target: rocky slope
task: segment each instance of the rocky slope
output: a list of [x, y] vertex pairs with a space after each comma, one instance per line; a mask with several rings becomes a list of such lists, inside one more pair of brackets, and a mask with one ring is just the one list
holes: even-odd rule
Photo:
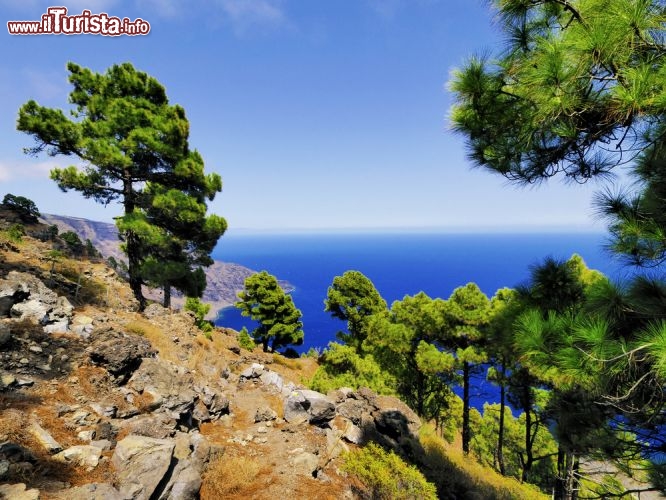
[[[245, 279], [256, 271], [238, 264], [219, 261], [215, 261], [210, 267], [206, 268], [207, 287], [204, 293], [203, 300], [211, 305], [210, 319], [214, 319], [220, 309], [233, 305], [237, 299], [237, 293], [243, 289]], [[95, 221], [86, 219], [48, 214], [42, 214], [42, 219], [48, 224], [56, 224], [61, 232], [72, 231], [78, 234], [82, 241], [89, 239], [98, 250], [106, 257], [112, 256], [117, 260], [127, 260], [120, 249], [117, 227], [113, 224]], [[160, 301], [162, 297], [162, 291], [146, 289], [146, 293], [151, 299]], [[176, 292], [172, 298], [174, 307], [180, 307], [183, 299]], [[287, 290], [292, 290], [293, 286], [285, 281], [281, 281], [281, 286]]]
[[[201, 333], [188, 313], [174, 312], [153, 304], [142, 313], [136, 312], [126, 283], [102, 263], [62, 260], [55, 265], [46, 255], [53, 244], [24, 237], [22, 242], [10, 242], [0, 237], [0, 498], [85, 500], [258, 498], [358, 498], [361, 490], [340, 472], [340, 453], [372, 439], [411, 456], [418, 445], [416, 433], [420, 424], [415, 414], [396, 398], [379, 397], [368, 390], [342, 390], [326, 395], [304, 389], [299, 380], [312, 374], [317, 365], [313, 359], [290, 360], [278, 355], [240, 349], [235, 331], [217, 328], [209, 339]], [[28, 235], [38, 230], [28, 226]]]

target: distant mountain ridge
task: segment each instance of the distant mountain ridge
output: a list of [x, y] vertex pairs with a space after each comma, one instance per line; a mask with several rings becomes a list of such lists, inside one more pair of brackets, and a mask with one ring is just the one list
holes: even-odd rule
[[[203, 297], [203, 301], [211, 304], [210, 319], [214, 318], [219, 310], [233, 305], [237, 300], [237, 295], [244, 287], [244, 280], [249, 276], [255, 273], [255, 271], [239, 264], [223, 262], [216, 260], [211, 266], [205, 269], [207, 284]], [[89, 239], [105, 258], [111, 256], [117, 259], [126, 260], [125, 254], [121, 251], [117, 228], [114, 224], [90, 220], [82, 218], [47, 214], [41, 214], [41, 218], [47, 223], [57, 225], [60, 232], [71, 231], [77, 233], [82, 240]], [[146, 295], [152, 299], [161, 301], [162, 291], [153, 289], [146, 289]], [[174, 306], [181, 307], [183, 299], [174, 293], [172, 300]], [[280, 281], [281, 286], [288, 291], [293, 290], [293, 286], [284, 281]]]

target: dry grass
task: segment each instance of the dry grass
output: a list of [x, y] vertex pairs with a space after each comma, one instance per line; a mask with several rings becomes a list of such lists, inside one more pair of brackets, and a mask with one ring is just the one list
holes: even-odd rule
[[202, 500], [215, 500], [225, 498], [254, 498], [253, 494], [265, 486], [265, 481], [259, 482], [260, 464], [254, 459], [246, 456], [230, 457], [221, 456], [211, 463], [203, 478], [203, 484], [200, 492]]
[[445, 492], [451, 494], [453, 498], [464, 493], [475, 492], [482, 498], [502, 500], [546, 500], [551, 497], [542, 493], [534, 486], [521, 483], [515, 479], [503, 476], [495, 471], [484, 466], [466, 456], [463, 452], [439, 437], [431, 426], [424, 425], [421, 430], [420, 440], [425, 452], [424, 461], [429, 472], [429, 480], [435, 482], [439, 493]]

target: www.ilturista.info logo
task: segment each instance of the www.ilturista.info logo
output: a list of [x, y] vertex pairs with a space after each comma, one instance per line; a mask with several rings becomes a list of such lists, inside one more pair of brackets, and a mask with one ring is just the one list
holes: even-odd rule
[[90, 10], [83, 10], [80, 15], [67, 15], [68, 9], [64, 7], [57, 6], [48, 8], [46, 13], [42, 15], [40, 21], [7, 21], [9, 34], [16, 35], [28, 35], [61, 34], [69, 35], [82, 34], [93, 34], [106, 36], [137, 35], [147, 35], [150, 31], [150, 23], [139, 18], [133, 21], [126, 17], [122, 19], [104, 13], [92, 14]]

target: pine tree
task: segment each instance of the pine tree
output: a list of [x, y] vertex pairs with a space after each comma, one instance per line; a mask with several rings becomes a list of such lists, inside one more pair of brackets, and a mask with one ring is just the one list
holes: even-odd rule
[[251, 333], [255, 341], [262, 343], [264, 352], [268, 351], [269, 344], [273, 351], [290, 344], [301, 345], [303, 341], [303, 335], [301, 317], [301, 311], [295, 307], [291, 296], [280, 287], [277, 279], [264, 270], [245, 279], [245, 289], [238, 294], [239, 300], [235, 306], [240, 309], [243, 316], [248, 316], [253, 320], [259, 322], [259, 326]]
[[470, 282], [466, 285], [455, 289], [446, 302], [445, 313], [447, 328], [445, 336], [441, 337], [441, 342], [455, 352], [457, 361], [462, 372], [463, 398], [463, 413], [462, 446], [465, 453], [469, 453], [469, 444], [471, 439], [470, 412], [470, 377], [474, 368], [486, 359], [486, 355], [483, 349], [484, 339], [483, 331], [489, 323], [490, 317], [490, 302], [476, 284]]
[[[163, 86], [155, 79], [137, 70], [130, 64], [114, 65], [102, 75], [72, 63], [68, 63], [69, 80], [73, 87], [69, 100], [74, 106], [71, 120], [61, 110], [42, 107], [32, 100], [20, 107], [17, 129], [33, 136], [37, 144], [26, 151], [35, 155], [45, 151], [50, 155], [74, 156], [84, 163], [84, 167], [71, 166], [52, 170], [51, 177], [63, 191], [74, 190], [81, 192], [83, 196], [104, 204], [119, 201], [123, 207], [123, 215], [116, 220], [128, 261], [129, 284], [142, 310], [146, 303], [141, 288], [144, 281], [141, 271], [152, 241], [173, 236], [187, 243], [191, 231], [178, 232], [186, 225], [186, 220], [174, 221], [179, 230], [165, 225], [163, 218], [153, 216], [155, 211], [175, 213], [182, 209], [187, 213], [195, 203], [199, 222], [205, 217], [206, 200], [212, 200], [221, 189], [221, 177], [216, 174], [204, 174], [203, 160], [198, 152], [188, 149], [189, 124], [182, 107], [170, 104]], [[185, 205], [165, 207], [156, 205], [158, 198], [179, 191], [183, 196], [171, 196], [170, 201]], [[215, 218], [217, 228], [208, 235], [212, 238], [224, 232], [223, 218]], [[194, 228], [210, 226], [201, 222]]]
[[362, 345], [367, 335], [366, 331], [368, 318], [374, 314], [387, 310], [387, 304], [369, 279], [359, 271], [347, 271], [341, 276], [336, 276], [328, 289], [327, 296], [324, 302], [325, 306], [325, 311], [330, 312], [333, 317], [347, 322], [348, 333], [341, 332], [337, 334], [338, 339], [355, 347], [357, 353], [362, 354]]

